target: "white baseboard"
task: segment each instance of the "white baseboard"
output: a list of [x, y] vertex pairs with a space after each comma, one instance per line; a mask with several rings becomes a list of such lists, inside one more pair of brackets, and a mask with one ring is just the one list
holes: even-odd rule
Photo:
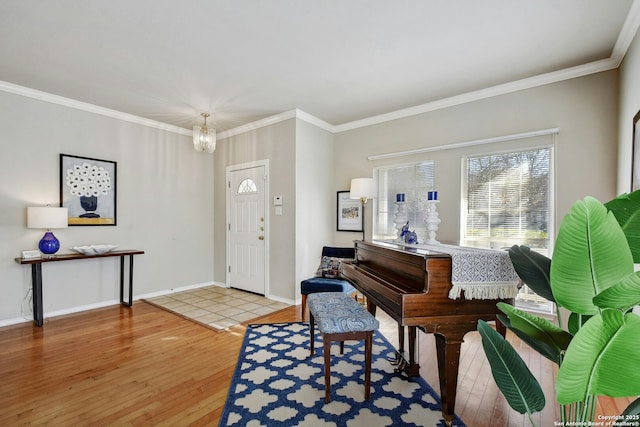
[[[120, 303], [119, 300], [111, 300], [109, 301], [104, 301], [97, 303], [80, 306], [72, 307], [70, 308], [43, 313], [43, 319], [64, 315], [85, 311], [115, 305]], [[8, 326], [21, 323], [28, 322], [33, 322], [33, 318], [18, 317], [20, 318], [8, 319], [0, 321], [0, 327]]]
[[[79, 306], [43, 313], [45, 319], [99, 308], [120, 304], [119, 300], [111, 300], [97, 303]], [[219, 282], [208, 282], [204, 283], [184, 286], [161, 291], [134, 296], [134, 301], [144, 299], [152, 298], [189, 290], [198, 289], [203, 287], [212, 286], [226, 287], [226, 284]], [[0, 327], [8, 326], [28, 322], [33, 322], [32, 318], [19, 317], [19, 318], [0, 320]], [[269, 299], [291, 305], [297, 305], [298, 301], [285, 298], [270, 296]]]
[[268, 299], [279, 302], [285, 303], [289, 305], [297, 305], [295, 300], [273, 296], [269, 296]]
[[[43, 313], [43, 318], [45, 319], [95, 309], [121, 304], [119, 300], [109, 300], [96, 303], [47, 312]], [[185, 286], [142, 295], [134, 295], [133, 301], [165, 295], [187, 290], [196, 289], [203, 287], [214, 285], [223, 287], [226, 285], [223, 284], [212, 282]], [[33, 322], [33, 318], [19, 317], [17, 318], [0, 320], [0, 327], [9, 326], [22, 323]]]
[[225, 287], [224, 283], [212, 282], [208, 282], [204, 283], [184, 286], [175, 288], [169, 288], [171, 289], [145, 294], [139, 295], [135, 297], [136, 300], [141, 299], [145, 299], [152, 298], [160, 296], [169, 295], [175, 293], [189, 290], [198, 289], [204, 287], [215, 285], [216, 286]]

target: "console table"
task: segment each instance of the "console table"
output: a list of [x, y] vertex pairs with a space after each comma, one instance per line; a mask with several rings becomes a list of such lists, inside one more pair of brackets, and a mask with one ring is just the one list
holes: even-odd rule
[[[15, 258], [15, 261], [21, 264], [31, 265], [32, 271], [33, 305], [33, 311], [34, 323], [38, 326], [43, 326], [42, 284], [42, 263], [51, 262], [67, 261], [85, 259], [90, 259], [112, 257], [120, 257], [120, 301], [123, 306], [131, 307], [133, 303], [133, 255], [144, 254], [144, 251], [138, 250], [121, 250], [95, 255], [71, 254], [63, 254], [57, 255], [51, 258], [35, 258], [31, 259], [19, 258]], [[125, 256], [129, 256], [129, 283], [128, 302], [124, 298], [124, 274]]]

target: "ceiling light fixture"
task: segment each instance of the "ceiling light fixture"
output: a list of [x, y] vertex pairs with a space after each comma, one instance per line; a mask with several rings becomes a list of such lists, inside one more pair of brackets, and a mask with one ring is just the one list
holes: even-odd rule
[[201, 113], [201, 115], [204, 119], [204, 123], [201, 128], [201, 126], [195, 125], [193, 128], [193, 141], [195, 150], [200, 152], [204, 152], [213, 153], [216, 147], [216, 129], [212, 127], [207, 127], [206, 121], [210, 114], [206, 113]]

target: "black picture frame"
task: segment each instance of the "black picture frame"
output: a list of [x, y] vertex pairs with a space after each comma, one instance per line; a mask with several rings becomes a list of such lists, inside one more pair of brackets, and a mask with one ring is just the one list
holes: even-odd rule
[[358, 232], [363, 232], [363, 213], [362, 204], [359, 199], [350, 199], [350, 191], [337, 191], [337, 231]]
[[636, 190], [640, 189], [640, 125], [637, 124], [640, 119], [640, 111], [638, 111], [633, 119], [633, 126], [632, 149], [632, 166], [631, 189], [632, 192]]
[[113, 161], [65, 154], [60, 154], [60, 206], [68, 208], [68, 226], [117, 226], [117, 163]]

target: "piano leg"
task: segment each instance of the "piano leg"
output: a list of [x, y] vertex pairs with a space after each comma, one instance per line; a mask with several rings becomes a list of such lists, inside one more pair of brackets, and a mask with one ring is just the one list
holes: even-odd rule
[[506, 334], [507, 330], [506, 326], [498, 319], [496, 319], [495, 322], [496, 327], [496, 331], [500, 333], [503, 338], [506, 338]]
[[470, 330], [476, 329], [474, 325], [470, 325], [470, 329], [466, 330], [449, 332], [445, 335], [436, 332], [435, 337], [436, 342], [438, 366], [442, 405], [442, 411], [446, 426], [451, 426], [455, 416], [455, 406], [459, 364], [461, 345], [465, 334]]

